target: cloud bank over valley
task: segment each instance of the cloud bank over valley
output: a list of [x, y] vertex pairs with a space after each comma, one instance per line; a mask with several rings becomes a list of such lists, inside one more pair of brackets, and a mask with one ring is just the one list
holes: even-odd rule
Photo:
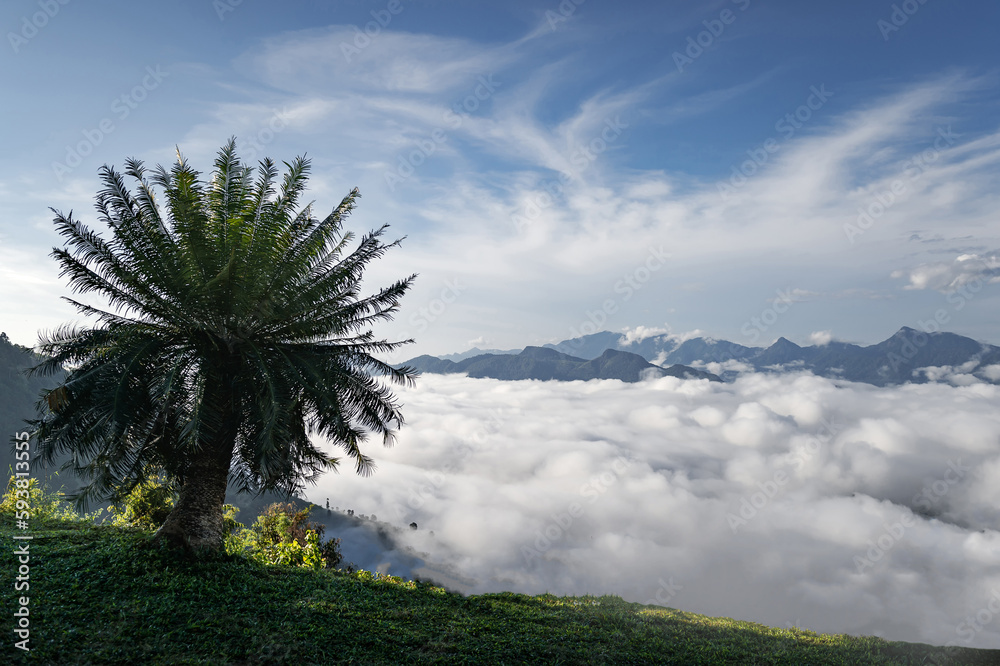
[[[415, 388], [399, 389], [407, 421], [393, 449], [370, 448], [380, 467], [372, 479], [346, 472], [323, 477], [305, 496], [320, 505], [326, 501], [404, 528], [413, 520], [420, 528], [397, 534], [402, 550], [381, 556], [390, 573], [431, 576], [466, 594], [510, 590], [531, 593], [619, 595], [630, 601], [661, 604], [688, 611], [822, 631], [881, 635], [890, 639], [1000, 648], [1000, 532], [999, 386], [979, 383], [961, 387], [934, 383], [883, 388], [802, 374], [748, 374], [729, 384], [663, 378], [629, 385], [615, 380], [576, 382], [501, 381], [453, 375], [423, 375]], [[408, 547], [437, 569], [412, 568]]]

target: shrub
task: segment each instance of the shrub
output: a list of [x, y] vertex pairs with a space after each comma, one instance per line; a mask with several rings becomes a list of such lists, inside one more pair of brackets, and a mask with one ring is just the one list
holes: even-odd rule
[[314, 531], [321, 536], [325, 528], [320, 524], [308, 522], [308, 517], [312, 507], [297, 510], [295, 504], [291, 503], [284, 504], [274, 503], [265, 508], [264, 512], [259, 516], [253, 527], [267, 543], [285, 542], [292, 540], [302, 546], [306, 546], [306, 533], [310, 530]]
[[276, 503], [267, 507], [250, 528], [245, 528], [233, 518], [236, 510], [226, 516], [232, 521], [232, 528], [227, 533], [225, 544], [226, 553], [243, 555], [261, 563], [300, 566], [308, 568], [336, 568], [343, 559], [339, 550], [340, 539], [331, 539], [321, 545], [321, 538], [325, 529], [324, 525], [308, 522], [311, 506], [298, 511], [293, 503], [284, 504]]
[[127, 495], [114, 503], [110, 510], [113, 515], [112, 524], [122, 527], [136, 527], [147, 530], [155, 530], [164, 523], [178, 498], [176, 487], [161, 476], [149, 478], [138, 485]]
[[235, 516], [241, 510], [237, 507], [229, 504], [223, 504], [223, 524], [224, 534], [227, 536], [232, 535], [242, 529], [246, 529], [244, 525], [236, 520]]
[[[50, 492], [34, 478], [18, 478], [11, 472], [0, 506], [0, 515], [14, 519], [26, 519], [35, 521], [66, 520], [80, 520], [81, 518], [65, 501], [60, 492]], [[84, 518], [93, 518], [96, 514]]]
[[[340, 551], [340, 538], [330, 538], [320, 546], [320, 553], [326, 568], [338, 568], [343, 560], [342, 554]], [[349, 566], [349, 570], [353, 568]]]

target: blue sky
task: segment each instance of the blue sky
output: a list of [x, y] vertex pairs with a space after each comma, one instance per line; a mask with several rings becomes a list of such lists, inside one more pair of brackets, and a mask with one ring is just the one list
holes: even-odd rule
[[148, 7], [145, 3], [15, 0], [0, 7], [4, 145], [0, 168], [0, 326], [15, 342], [34, 344], [38, 331], [75, 318], [48, 250], [58, 243], [47, 207], [73, 210], [92, 223], [98, 168], [135, 155], [151, 164], [171, 162], [175, 146], [205, 171], [219, 146], [235, 134], [245, 157], [287, 160], [305, 152], [314, 160], [310, 194], [320, 212], [332, 207], [355, 185], [364, 195], [350, 226], [360, 232], [386, 222], [407, 241], [370, 271], [371, 288], [414, 271], [421, 276], [396, 320], [379, 332], [418, 340], [400, 356], [458, 351], [472, 346], [508, 348], [559, 340], [594, 329], [701, 332], [745, 344], [765, 344], [782, 335], [802, 344], [829, 337], [869, 344], [937, 317], [946, 329], [1000, 344], [998, 205], [1000, 147], [997, 26], [1000, 7], [984, 0], [814, 3], [739, 1], [650, 3], [589, 0], [541, 3], [200, 1]]

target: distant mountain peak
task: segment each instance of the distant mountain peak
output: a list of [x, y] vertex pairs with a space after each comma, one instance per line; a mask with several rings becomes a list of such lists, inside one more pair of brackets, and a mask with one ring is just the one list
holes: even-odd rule
[[521, 358], [539, 361], [564, 362], [571, 362], [575, 363], [584, 362], [586, 359], [581, 358], [564, 353], [548, 347], [528, 346], [515, 356]]

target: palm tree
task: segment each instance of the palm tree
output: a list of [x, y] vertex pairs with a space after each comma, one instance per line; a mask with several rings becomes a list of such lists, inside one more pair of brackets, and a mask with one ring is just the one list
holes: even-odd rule
[[[364, 267], [403, 239], [385, 245], [381, 239], [386, 225], [362, 237], [355, 250], [346, 253], [355, 236], [341, 227], [360, 196], [356, 188], [324, 219], [313, 218], [311, 205], [295, 211], [311, 165], [303, 156], [289, 163], [279, 188], [276, 184], [278, 170], [270, 159], [261, 160], [256, 180], [253, 168], [240, 163], [233, 138], [219, 151], [211, 181], [204, 183], [181, 155], [168, 173], [162, 166], [147, 172], [140, 160], [127, 159], [125, 174], [137, 183], [132, 194], [122, 175], [106, 165], [99, 172], [104, 187], [95, 197], [100, 219], [110, 227], [112, 238], [107, 241], [77, 220], [54, 210], [56, 227], [68, 245], [52, 252], [76, 292], [94, 292], [108, 299], [107, 309], [67, 298], [83, 314], [97, 317], [91, 329], [66, 325], [42, 337], [39, 350], [52, 357], [33, 371], [48, 374], [67, 364], [72, 370], [63, 384], [43, 395], [41, 416], [33, 422], [43, 464], [69, 454], [68, 466], [88, 482], [76, 497], [81, 505], [96, 497], [119, 499], [152, 475], [165, 473], [178, 487], [178, 502], [155, 538], [191, 548], [220, 549], [223, 542], [223, 505], [228, 482], [242, 492], [293, 491], [339, 463], [310, 440], [310, 433], [326, 438], [343, 449], [361, 475], [373, 472], [374, 462], [360, 448], [370, 434], [390, 445], [404, 418], [387, 382], [412, 383], [416, 373], [409, 368], [395, 369], [375, 357], [406, 343], [375, 339], [369, 325], [392, 317], [415, 274], [364, 298], [359, 295]], [[165, 211], [155, 199], [154, 186], [164, 191]]]

